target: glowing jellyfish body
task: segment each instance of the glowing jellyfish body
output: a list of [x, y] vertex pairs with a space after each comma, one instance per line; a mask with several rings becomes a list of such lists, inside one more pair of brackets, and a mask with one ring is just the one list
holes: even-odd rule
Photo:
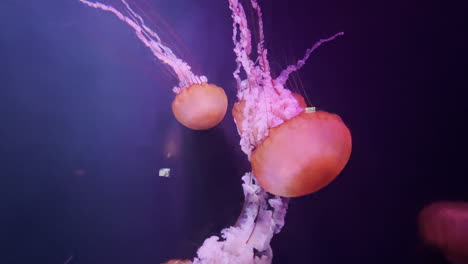
[[[243, 6], [236, 0], [229, 0], [229, 6], [232, 12], [234, 50], [236, 57], [237, 67], [233, 74], [238, 86], [238, 102], [234, 104], [232, 112], [241, 138], [240, 145], [251, 161], [253, 172], [243, 176], [244, 206], [236, 225], [222, 230], [221, 237], [215, 236], [208, 238], [198, 250], [193, 264], [271, 264], [273, 255], [270, 243], [273, 236], [281, 231], [288, 206], [288, 198], [308, 194], [321, 188], [334, 179], [347, 163], [351, 150], [351, 136], [348, 129], [338, 116], [324, 112], [305, 111], [306, 104], [302, 96], [291, 92], [283, 87], [290, 73], [300, 68], [314, 49], [324, 42], [329, 41], [343, 33], [339, 33], [328, 39], [321, 40], [306, 52], [306, 56], [295, 65], [288, 66], [275, 80], [271, 77], [269, 63], [267, 59], [267, 51], [263, 46], [264, 38], [263, 34], [262, 13], [256, 0], [249, 1], [257, 13], [259, 34], [256, 59], [250, 59], [252, 49], [251, 36]], [[246, 79], [240, 79], [241, 67], [245, 71]], [[267, 191], [278, 195], [268, 199]]]
[[[198, 76], [191, 72], [191, 68], [187, 63], [176, 56], [169, 47], [163, 45], [160, 38], [155, 32], [145, 25], [143, 18], [131, 9], [126, 0], [121, 0], [128, 12], [128, 17], [124, 15], [114, 7], [97, 2], [92, 2], [85, 0], [78, 0], [91, 7], [114, 13], [118, 18], [126, 23], [135, 30], [137, 36], [152, 52], [160, 61], [169, 65], [176, 74], [180, 84], [172, 89], [177, 95], [171, 107], [177, 120], [187, 127], [194, 129], [208, 129], [214, 127], [223, 119], [227, 109], [227, 97], [223, 89], [207, 83], [208, 79], [204, 76]], [[187, 88], [191, 92], [185, 92]]]
[[196, 130], [208, 129], [219, 123], [224, 117], [227, 110], [228, 100], [227, 102], [227, 97], [223, 89], [211, 84], [204, 83], [200, 84], [195, 84], [188, 87], [178, 94], [172, 104], [172, 110], [176, 119], [187, 127]]
[[[252, 49], [250, 31], [247, 26], [247, 20], [242, 5], [236, 0], [229, 0], [234, 20], [234, 34], [233, 39], [238, 66], [234, 74], [238, 84], [238, 102], [232, 111], [241, 137], [241, 147], [250, 158], [254, 175], [265, 190], [273, 194], [288, 197], [295, 197], [308, 194], [318, 190], [330, 183], [342, 170], [350, 157], [351, 149], [351, 136], [348, 129], [338, 116], [324, 112], [316, 112], [308, 113], [304, 112], [305, 104], [303, 98], [299, 95], [292, 93], [284, 87], [290, 73], [302, 67], [312, 52], [323, 43], [330, 41], [343, 33], [341, 32], [327, 39], [322, 39], [306, 52], [305, 57], [293, 65], [288, 66], [276, 79], [272, 79], [266, 51], [263, 46], [264, 39], [261, 10], [256, 0], [251, 0], [251, 4], [256, 11], [259, 19], [259, 41], [257, 47], [257, 59], [252, 60], [250, 56]], [[242, 81], [239, 75], [241, 66], [245, 71], [247, 78]]]
[[269, 192], [276, 195], [287, 197], [295, 197], [305, 195], [318, 190], [330, 183], [341, 171], [348, 161], [351, 150], [351, 136], [348, 129], [337, 115], [319, 111], [304, 111], [293, 118], [278, 126], [270, 129], [269, 135], [253, 152], [251, 158], [252, 169], [260, 185]]

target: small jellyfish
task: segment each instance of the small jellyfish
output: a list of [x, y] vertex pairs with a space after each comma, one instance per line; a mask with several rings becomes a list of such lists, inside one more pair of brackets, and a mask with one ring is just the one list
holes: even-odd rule
[[159, 176], [162, 177], [170, 177], [170, 168], [161, 168], [159, 171]]
[[175, 117], [180, 123], [189, 128], [196, 130], [202, 130], [212, 128], [222, 121], [226, 113], [228, 104], [226, 95], [223, 89], [215, 85], [209, 84], [206, 76], [198, 76], [193, 73], [190, 66], [187, 63], [176, 56], [171, 49], [163, 44], [159, 36], [145, 24], [143, 18], [131, 9], [131, 8], [125, 0], [121, 0], [128, 12], [128, 17], [124, 15], [114, 7], [97, 2], [92, 2], [85, 0], [78, 0], [91, 7], [111, 12], [134, 29], [137, 36], [152, 52], [159, 60], [171, 67], [177, 76], [180, 84], [172, 89], [177, 94], [172, 104], [172, 110]]
[[206, 83], [199, 84], [194, 84], [184, 89], [179, 93], [177, 95], [172, 104], [172, 110], [176, 119], [181, 123], [187, 127], [196, 130], [202, 130], [211, 128], [220, 123], [226, 114], [228, 102], [227, 97], [223, 89], [215, 85]]

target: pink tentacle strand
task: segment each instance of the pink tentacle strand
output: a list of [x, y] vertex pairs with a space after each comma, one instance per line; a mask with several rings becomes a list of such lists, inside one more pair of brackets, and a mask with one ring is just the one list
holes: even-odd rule
[[262, 12], [257, 0], [251, 0], [251, 4], [255, 11], [256, 11], [258, 19], [259, 37], [259, 41], [257, 45], [257, 54], [259, 57], [259, 62], [260, 66], [264, 69], [265, 72], [270, 72], [270, 68], [266, 50], [264, 48], [264, 38], [263, 21]]
[[179, 82], [178, 86], [173, 88], [174, 93], [180, 93], [185, 88], [193, 84], [198, 84], [205, 83], [208, 81], [206, 76], [199, 76], [192, 73], [191, 68], [187, 63], [176, 56], [171, 49], [163, 44], [159, 36], [151, 29], [145, 25], [143, 18], [134, 11], [125, 0], [121, 0], [129, 13], [130, 17], [124, 15], [114, 7], [97, 2], [93, 2], [85, 0], [78, 0], [82, 3], [94, 8], [110, 12], [117, 16], [120, 20], [124, 22], [134, 29], [137, 36], [152, 52], [154, 56], [164, 63], [169, 65], [177, 75]]
[[280, 75], [276, 78], [276, 82], [282, 85], [284, 85], [286, 82], [289, 76], [289, 74], [300, 69], [305, 63], [307, 59], [308, 59], [312, 52], [324, 43], [331, 41], [338, 37], [345, 34], [343, 33], [345, 32], [340, 32], [330, 37], [325, 39], [321, 39], [310, 48], [307, 50], [305, 56], [294, 65], [290, 65], [280, 73]]
[[[250, 58], [252, 42], [248, 23], [244, 9], [241, 3], [237, 0], [229, 0], [229, 6], [232, 12], [233, 24], [233, 34], [234, 50], [236, 57], [237, 67], [233, 74], [238, 84], [238, 91], [237, 96], [239, 100], [244, 103], [243, 113], [245, 117], [241, 124], [236, 124], [244, 129], [240, 131], [241, 137], [241, 148], [249, 157], [251, 152], [268, 134], [269, 128], [277, 126], [298, 114], [302, 111], [297, 102], [292, 95], [290, 91], [284, 88], [283, 84], [276, 82], [271, 76], [270, 68], [267, 56], [267, 49], [264, 48], [264, 37], [262, 15], [261, 9], [256, 0], [251, 0], [250, 2], [257, 14], [259, 31], [259, 42], [257, 45], [257, 58], [254, 59]], [[241, 81], [240, 74], [242, 68], [245, 73], [246, 79]]]

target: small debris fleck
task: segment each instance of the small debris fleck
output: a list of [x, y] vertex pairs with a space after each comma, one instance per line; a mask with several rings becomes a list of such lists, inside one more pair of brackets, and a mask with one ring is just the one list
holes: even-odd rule
[[159, 171], [159, 176], [162, 177], [170, 177], [170, 168], [161, 168]]
[[305, 109], [306, 114], [307, 113], [311, 113], [316, 112], [316, 107], [308, 107], [306, 108]]

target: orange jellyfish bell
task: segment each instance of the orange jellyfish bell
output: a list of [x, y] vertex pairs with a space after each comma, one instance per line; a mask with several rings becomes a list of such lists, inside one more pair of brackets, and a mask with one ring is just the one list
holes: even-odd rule
[[184, 89], [179, 93], [176, 96], [172, 104], [172, 110], [176, 119], [186, 127], [196, 130], [210, 129], [220, 123], [223, 119], [226, 113], [228, 103], [226, 94], [223, 89], [215, 85], [206, 83], [202, 83], [200, 84], [194, 84]]
[[351, 150], [351, 135], [349, 130], [338, 115], [320, 111], [305, 110], [300, 114], [278, 126], [270, 129], [269, 135], [252, 153], [251, 158], [252, 170], [260, 185], [267, 191], [275, 195], [287, 197], [296, 197], [306, 195], [316, 191], [328, 185], [343, 169], [350, 158]]

